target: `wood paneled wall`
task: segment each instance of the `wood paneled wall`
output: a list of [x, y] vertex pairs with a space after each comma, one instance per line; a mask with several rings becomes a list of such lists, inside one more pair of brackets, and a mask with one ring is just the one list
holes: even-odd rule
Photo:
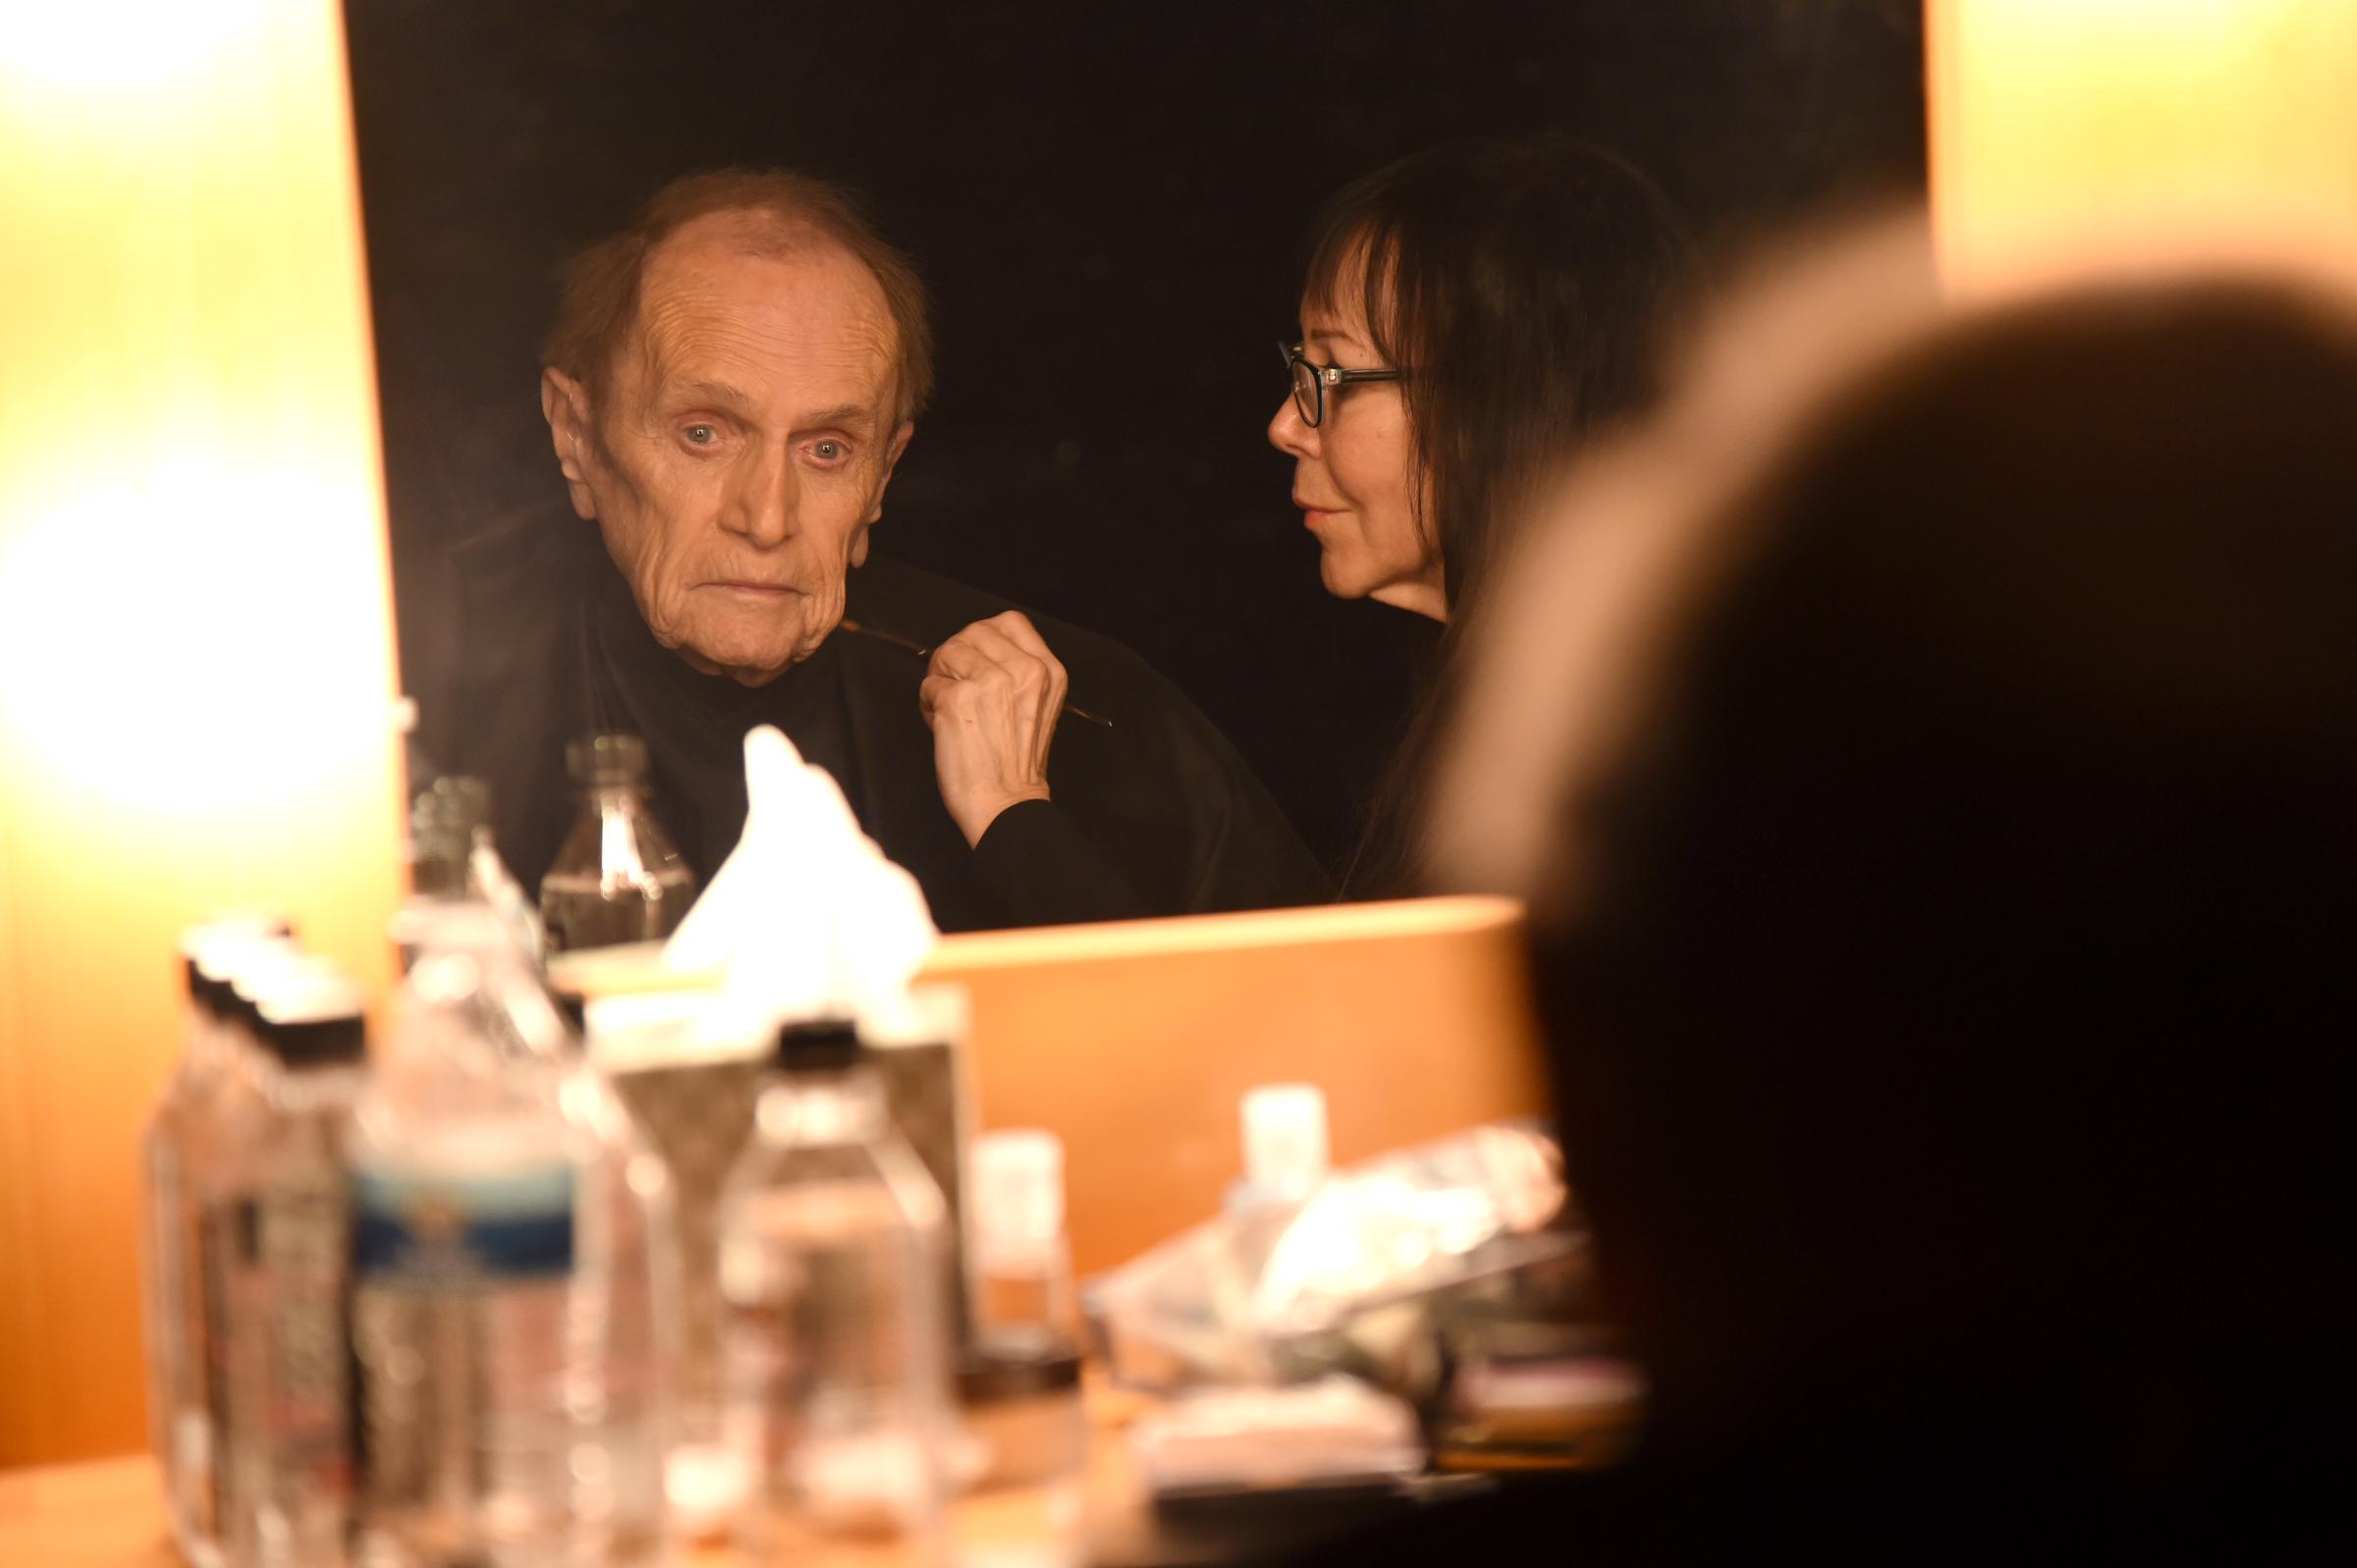
[[1224, 1187], [1241, 1171], [1238, 1100], [1251, 1086], [1288, 1080], [1318, 1083], [1327, 1093], [1333, 1157], [1338, 1163], [1546, 1105], [1526, 998], [1518, 908], [1500, 899], [1448, 898], [948, 939], [926, 973], [965, 983], [973, 997], [973, 1071], [983, 1127], [1043, 1126], [1066, 1142], [1069, 1223], [1077, 1267], [1085, 1273], [1110, 1267], [1218, 1211]]

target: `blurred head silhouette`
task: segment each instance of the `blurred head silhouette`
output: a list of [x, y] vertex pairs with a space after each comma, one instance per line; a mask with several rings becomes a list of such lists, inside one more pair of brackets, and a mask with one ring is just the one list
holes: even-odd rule
[[1946, 313], [1888, 240], [1786, 289], [1721, 337], [1656, 428], [1594, 466], [1515, 567], [1488, 626], [1433, 827], [1436, 858], [1463, 881], [1531, 897], [1536, 982], [1572, 1170], [1594, 1221], [1605, 1283], [1657, 1381], [1656, 1452], [1699, 1452], [1749, 1441], [1927, 1453], [2004, 1435], [1993, 1466], [2049, 1462], [2163, 1489], [2246, 1469], [2270, 1486], [2326, 1461], [2298, 1444], [2337, 1424], [2346, 1369], [2337, 1294], [2347, 1101], [2338, 1084], [2357, 934], [2357, 316], [2332, 287], [2240, 276], [2155, 277]]

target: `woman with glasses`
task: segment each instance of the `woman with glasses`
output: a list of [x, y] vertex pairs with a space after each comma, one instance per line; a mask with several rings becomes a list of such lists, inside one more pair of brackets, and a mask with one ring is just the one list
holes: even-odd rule
[[1291, 497], [1321, 547], [1321, 576], [1330, 594], [1390, 604], [1445, 623], [1439, 659], [1368, 811], [1344, 891], [1359, 897], [1408, 891], [1416, 880], [1407, 831], [1423, 788], [1425, 758], [1447, 698], [1457, 628], [1479, 602], [1504, 536], [1564, 461], [1596, 431], [1637, 410], [1649, 397], [1666, 315], [1693, 272], [1689, 244], [1664, 197], [1643, 176], [1609, 154], [1562, 138], [1521, 142], [1470, 141], [1430, 148], [1358, 179], [1330, 199], [1314, 225], [1297, 342], [1283, 348], [1291, 389], [1267, 428], [1270, 442], [1296, 460]]

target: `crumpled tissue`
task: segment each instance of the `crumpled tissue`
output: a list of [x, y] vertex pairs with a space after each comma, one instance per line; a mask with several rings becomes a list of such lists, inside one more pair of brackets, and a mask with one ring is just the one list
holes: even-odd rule
[[834, 1017], [888, 1025], [909, 1012], [909, 983], [939, 939], [923, 894], [912, 874], [889, 860], [861, 829], [838, 784], [825, 770], [805, 762], [780, 729], [761, 725], [744, 736], [748, 812], [741, 838], [663, 949], [665, 968], [722, 976], [706, 1016], [708, 1029], [749, 1039], [795, 1019]]

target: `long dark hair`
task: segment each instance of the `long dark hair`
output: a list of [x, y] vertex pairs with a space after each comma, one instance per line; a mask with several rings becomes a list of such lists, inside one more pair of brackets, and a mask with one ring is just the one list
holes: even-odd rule
[[1433, 742], [1448, 705], [1454, 650], [1506, 535], [1570, 455], [1596, 433], [1645, 406], [1653, 395], [1666, 319], [1694, 278], [1693, 247], [1666, 198], [1643, 175], [1614, 155], [1563, 136], [1518, 141], [1488, 139], [1445, 143], [1356, 179], [1328, 200], [1313, 226], [1305, 294], [1313, 304], [1358, 303], [1382, 358], [1405, 371], [1400, 386], [1411, 428], [1411, 487], [1417, 524], [1439, 548], [1452, 625], [1368, 811], [1343, 891], [1360, 897], [1407, 891], [1414, 882], [1413, 832]]

